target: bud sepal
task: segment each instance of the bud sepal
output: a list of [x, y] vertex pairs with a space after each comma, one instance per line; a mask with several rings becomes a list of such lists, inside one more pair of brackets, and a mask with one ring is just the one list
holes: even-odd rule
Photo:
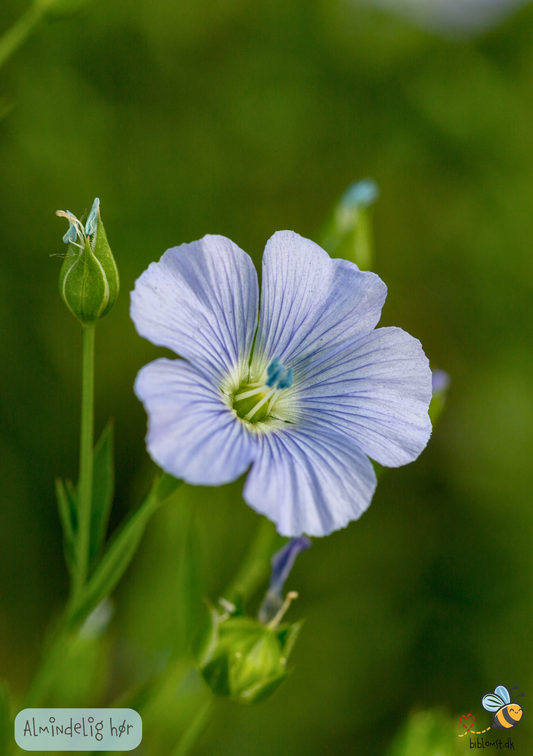
[[232, 613], [221, 611], [208, 603], [209, 620], [203, 635], [197, 643], [196, 656], [200, 673], [215, 695], [227, 697], [242, 704], [253, 704], [265, 699], [287, 678], [291, 671], [287, 666], [287, 660], [295, 642], [303, 622], [298, 622], [276, 626], [272, 624], [265, 625], [256, 620], [241, 614], [237, 610]]

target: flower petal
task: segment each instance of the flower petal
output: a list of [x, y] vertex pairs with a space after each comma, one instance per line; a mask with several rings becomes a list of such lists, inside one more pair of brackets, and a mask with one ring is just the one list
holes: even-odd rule
[[431, 425], [428, 414], [428, 408], [431, 397], [431, 373], [428, 360], [423, 351], [420, 342], [399, 328], [382, 328], [373, 331], [317, 360], [301, 384], [298, 399], [300, 403], [303, 422], [311, 426], [315, 425], [341, 433], [350, 438], [369, 456], [385, 466], [394, 467], [413, 461], [425, 447], [431, 434]]
[[266, 245], [263, 261], [263, 275], [261, 309], [255, 361], [260, 371], [275, 356], [287, 367], [298, 367], [300, 375], [304, 373], [310, 358], [314, 360], [321, 351], [374, 328], [379, 319], [387, 290], [385, 285], [375, 273], [359, 271], [356, 265], [345, 260], [331, 258], [321, 247], [291, 231], [282, 231], [275, 234]]
[[258, 436], [259, 451], [245, 484], [242, 497], [253, 508], [275, 522], [279, 533], [285, 536], [298, 536], [304, 533], [316, 536], [323, 536], [347, 525], [350, 521], [358, 519], [370, 504], [376, 485], [376, 478], [372, 464], [353, 442], [338, 434], [325, 432], [319, 429], [296, 428], [296, 426], [263, 434]]
[[188, 360], [218, 383], [234, 371], [239, 364], [247, 363], [257, 323], [258, 299], [257, 275], [250, 257], [226, 237], [209, 235], [198, 241], [167, 250], [158, 263], [152, 263], [136, 282], [135, 288], [131, 295], [131, 316], [140, 335], [157, 345], [167, 347]]
[[162, 358], [147, 365], [140, 370], [135, 383], [135, 393], [143, 403], [149, 417], [147, 448], [153, 460], [170, 474], [191, 484], [204, 485], [220, 485], [234, 480], [244, 473], [253, 459], [255, 448], [254, 440], [224, 401], [220, 390], [214, 387], [209, 379], [185, 361]]

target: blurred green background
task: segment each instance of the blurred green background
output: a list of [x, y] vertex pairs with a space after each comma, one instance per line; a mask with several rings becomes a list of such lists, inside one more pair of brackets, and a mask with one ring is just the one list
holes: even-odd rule
[[[533, 7], [526, 7], [498, 28], [472, 39], [439, 38], [365, 6], [343, 0], [95, 0], [44, 23], [0, 71], [0, 96], [7, 113], [0, 122], [0, 337], [2, 341], [0, 470], [0, 671], [19, 698], [30, 681], [47, 628], [66, 600], [67, 584], [54, 491], [54, 475], [77, 476], [81, 341], [79, 326], [59, 300], [57, 284], [66, 223], [53, 215], [57, 208], [83, 214], [96, 195], [121, 275], [122, 294], [97, 331], [97, 431], [113, 416], [116, 422], [117, 497], [111, 526], [140, 501], [156, 471], [144, 449], [145, 415], [131, 388], [138, 368], [163, 352], [138, 337], [128, 316], [129, 292], [140, 273], [167, 248], [214, 232], [229, 236], [259, 262], [265, 242], [276, 230], [288, 228], [310, 238], [349, 182], [371, 175], [382, 189], [374, 214], [375, 269], [390, 288], [381, 324], [400, 326], [420, 339], [434, 366], [446, 369], [453, 379], [446, 410], [428, 448], [416, 463], [384, 476], [368, 513], [345, 530], [318, 541], [300, 558], [286, 587], [301, 593], [287, 619], [307, 618], [293, 655], [295, 673], [273, 697], [253, 709], [220, 703], [195, 752], [199, 755], [384, 754], [411, 712], [439, 707], [462, 754], [469, 745], [458, 738], [460, 714], [474, 713], [482, 730], [492, 719], [481, 707], [481, 696], [500, 684], [525, 690], [524, 721], [511, 733], [519, 754], [533, 748], [533, 609], [533, 317]], [[260, 519], [239, 499], [242, 481], [221, 489], [184, 488], [152, 521], [137, 559], [117, 591], [110, 635], [87, 667], [102, 670], [89, 693], [77, 693], [60, 705], [107, 702], [128, 684], [143, 683], [183, 651], [182, 544], [197, 555], [199, 594], [215, 600], [237, 569]], [[190, 678], [170, 684], [140, 752], [167, 755], [179, 724], [180, 697], [200, 684]], [[9, 28], [28, 6], [24, 0], [2, 0], [0, 30]]]

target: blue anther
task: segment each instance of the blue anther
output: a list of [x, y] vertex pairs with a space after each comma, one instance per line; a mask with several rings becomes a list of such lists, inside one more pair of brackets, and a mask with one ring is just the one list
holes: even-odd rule
[[293, 369], [291, 368], [287, 371], [285, 371], [285, 375], [281, 377], [278, 381], [277, 388], [280, 389], [286, 389], [291, 387], [293, 382]]
[[280, 360], [276, 356], [269, 365], [267, 369], [267, 374], [269, 378], [277, 371], [280, 365]]
[[278, 357], [275, 357], [267, 368], [267, 374], [268, 378], [266, 382], [267, 387], [280, 389], [291, 388], [293, 381], [293, 372], [291, 367], [288, 371], [281, 363]]
[[95, 233], [97, 228], [98, 212], [100, 203], [99, 198], [95, 198], [90, 212], [86, 222], [85, 229], [86, 234], [91, 236]]
[[69, 228], [62, 238], [63, 242], [68, 244], [76, 242], [77, 236], [77, 230], [75, 225], [69, 218]]

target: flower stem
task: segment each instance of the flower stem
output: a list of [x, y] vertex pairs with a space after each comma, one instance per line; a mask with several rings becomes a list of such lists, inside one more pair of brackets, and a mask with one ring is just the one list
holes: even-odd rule
[[90, 538], [92, 495], [93, 469], [94, 403], [94, 350], [95, 324], [83, 326], [82, 387], [81, 427], [80, 436], [80, 467], [77, 494], [78, 506], [76, 570], [74, 576], [72, 595], [74, 606], [79, 601], [87, 578], [88, 570]]
[[287, 539], [278, 534], [274, 524], [265, 518], [261, 518], [255, 537], [251, 544], [248, 552], [237, 574], [221, 595], [232, 603], [239, 599], [244, 603], [254, 594], [263, 581], [268, 579], [271, 569], [270, 561], [273, 555], [283, 544]]

